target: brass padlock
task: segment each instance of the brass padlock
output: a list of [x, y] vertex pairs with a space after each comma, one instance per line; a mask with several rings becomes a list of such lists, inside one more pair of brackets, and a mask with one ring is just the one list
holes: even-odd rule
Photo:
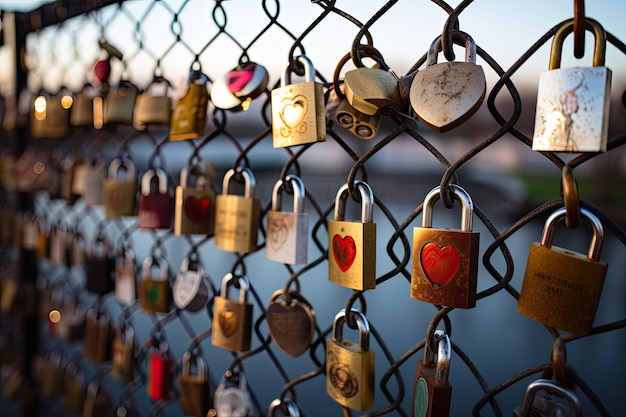
[[[309, 222], [308, 213], [304, 212], [305, 187], [301, 179], [294, 175], [287, 175], [284, 180], [279, 179], [274, 186], [272, 196], [272, 208], [267, 214], [266, 258], [288, 264], [307, 264], [308, 250], [308, 230]], [[282, 193], [287, 184], [290, 184], [294, 196], [292, 212], [281, 211], [282, 201]]]
[[271, 91], [273, 148], [279, 148], [326, 141], [326, 126], [324, 97], [322, 84], [315, 82], [315, 70], [309, 58], [304, 55], [300, 55], [294, 59], [304, 67], [305, 82], [292, 83], [288, 65], [282, 73], [280, 87]]
[[179, 404], [181, 409], [185, 415], [196, 417], [206, 417], [207, 413], [211, 407], [212, 402], [211, 397], [212, 392], [207, 363], [202, 357], [187, 351], [182, 358], [181, 371], [179, 375]]
[[326, 384], [327, 394], [335, 401], [341, 405], [359, 411], [363, 411], [373, 407], [375, 400], [374, 394], [375, 372], [375, 351], [369, 349], [369, 339], [370, 329], [368, 320], [362, 312], [352, 309], [350, 313], [358, 326], [359, 340], [358, 344], [343, 338], [343, 326], [346, 320], [346, 312], [343, 308], [335, 317], [333, 323], [333, 333], [332, 338], [326, 340]]
[[112, 406], [111, 402], [107, 394], [102, 387], [99, 381], [92, 381], [88, 386], [87, 391], [87, 395], [84, 402], [82, 413], [82, 417], [107, 417]]
[[115, 296], [118, 302], [127, 305], [133, 304], [137, 298], [137, 267], [134, 252], [130, 248], [124, 245], [118, 250], [115, 266]]
[[111, 356], [111, 345], [112, 341], [111, 334], [111, 326], [109, 318], [103, 313], [96, 309], [90, 309], [86, 315], [84, 335], [83, 341], [84, 345], [84, 355], [87, 360], [100, 363], [108, 361]]
[[372, 139], [376, 136], [380, 125], [380, 115], [367, 115], [360, 112], [350, 105], [348, 101], [344, 98], [340, 103], [335, 113], [335, 119], [340, 126], [349, 130], [352, 134], [361, 139], [367, 140]]
[[[224, 175], [221, 194], [216, 197], [215, 236], [214, 243], [216, 247], [227, 251], [245, 253], [256, 251], [261, 210], [259, 199], [254, 197], [256, 182], [253, 172], [244, 166], [243, 168], [231, 169]], [[236, 173], [240, 174], [244, 182], [244, 196], [229, 194], [230, 181]]]
[[587, 335], [591, 330], [600, 299], [608, 265], [599, 260], [604, 238], [603, 226], [599, 219], [587, 209], [581, 208], [580, 213], [592, 229], [593, 236], [587, 256], [586, 255], [552, 245], [555, 229], [558, 222], [566, 217], [566, 208], [560, 208], [551, 214], [545, 223], [541, 243], [532, 243], [529, 254], [517, 308], [517, 311], [545, 325], [568, 331], [578, 335]]
[[[171, 208], [171, 198], [168, 185], [167, 173], [162, 168], [150, 168], [143, 176], [141, 182], [141, 191], [138, 212], [138, 228], [146, 230], [167, 229], [171, 229], [171, 219], [172, 215]], [[154, 193], [151, 189], [153, 179], [157, 179], [158, 187]]]
[[51, 329], [51, 333], [53, 336], [66, 341], [82, 341], [83, 339], [85, 320], [85, 310], [81, 306], [77, 304], [77, 300], [67, 300], [63, 303], [62, 308], [51, 310], [48, 316]]
[[50, 95], [45, 92], [41, 92], [33, 101], [30, 122], [31, 135], [36, 138], [65, 138], [69, 133], [70, 110], [73, 102], [73, 98], [69, 92], [63, 90], [54, 95]]
[[346, 99], [349, 105], [357, 111], [368, 116], [384, 115], [389, 116], [393, 115], [400, 111], [402, 107], [398, 87], [398, 77], [385, 65], [381, 68], [376, 68], [360, 67], [346, 72], [344, 77], [345, 93]]
[[612, 71], [605, 66], [606, 40], [606, 31], [596, 20], [586, 18], [586, 30], [591, 30], [595, 37], [593, 67], [560, 68], [563, 43], [568, 34], [574, 30], [574, 19], [564, 22], [554, 35], [551, 47], [549, 71], [540, 73], [537, 97], [536, 115], [532, 149], [536, 151], [577, 152], [605, 152], [607, 144], [610, 104]]
[[205, 130], [209, 94], [207, 89], [208, 77], [201, 70], [198, 63], [198, 69], [191, 68], [188, 83], [188, 89], [184, 96], [178, 100], [174, 108], [171, 120], [169, 140], [181, 140], [192, 139], [203, 135]]
[[[139, 91], [138, 87], [128, 80], [122, 78], [116, 87], [109, 89], [107, 94], [103, 112], [104, 112], [104, 124], [121, 124], [130, 125], [132, 122], [136, 99]], [[98, 118], [95, 116], [94, 121]], [[94, 111], [96, 110], [94, 105]]]
[[[210, 187], [208, 177], [203, 173], [199, 171], [199, 167], [196, 165], [189, 168], [182, 168], [180, 175], [180, 185], [176, 187], [174, 225], [174, 235], [189, 235], [196, 234], [205, 235], [209, 237], [213, 235], [215, 219], [215, 207], [214, 207], [216, 196], [215, 191]], [[195, 178], [195, 186], [189, 186], [188, 180], [189, 176]]]
[[77, 414], [82, 413], [86, 396], [86, 390], [84, 377], [83, 373], [78, 370], [77, 364], [73, 363], [69, 363], [66, 367], [64, 383], [64, 389], [63, 406], [64, 410], [70, 413]]
[[470, 308], [475, 307], [478, 269], [479, 233], [472, 231], [473, 217], [473, 203], [468, 193], [458, 185], [452, 184], [450, 190], [453, 197], [462, 203], [461, 229], [444, 229], [432, 227], [432, 215], [435, 202], [440, 198], [441, 187], [436, 187], [429, 192], [424, 200], [421, 227], [415, 227], [413, 231], [413, 254], [411, 284], [411, 298], [439, 305], [462, 308]]
[[442, 49], [442, 36], [437, 37], [431, 45], [427, 57], [426, 67], [415, 75], [410, 88], [410, 102], [416, 114], [425, 125], [439, 132], [446, 132], [458, 126], [470, 118], [478, 109], [482, 103], [486, 92], [486, 79], [482, 67], [476, 64], [476, 45], [473, 39], [469, 34], [459, 31], [453, 31], [452, 36], [453, 42], [465, 46], [465, 62], [454, 61], [442, 63], [437, 63], [437, 55]]
[[374, 196], [371, 187], [365, 182], [357, 179], [354, 183], [355, 189], [359, 191], [361, 198], [361, 221], [345, 221], [346, 201], [349, 195], [349, 187], [347, 183], [342, 186], [336, 194], [334, 220], [328, 221], [328, 230], [329, 238], [328, 247], [329, 281], [339, 285], [361, 291], [372, 289], [376, 288], [376, 225], [373, 221]]
[[[135, 165], [130, 159], [122, 158], [115, 158], [110, 164], [108, 170], [108, 177], [104, 180], [103, 189], [103, 202], [105, 210], [105, 215], [108, 219], [136, 215], [137, 187], [137, 183]], [[121, 169], [125, 170], [126, 175], [125, 179], [119, 179], [118, 176]]]
[[151, 313], [168, 313], [170, 310], [171, 296], [171, 290], [169, 276], [168, 264], [162, 257], [150, 256], [144, 260], [142, 267], [142, 272], [143, 276], [140, 300], [142, 310]]
[[103, 187], [105, 176], [105, 161], [101, 158], [95, 158], [87, 165], [85, 173], [83, 199], [84, 204], [88, 206], [101, 205], [103, 202]]
[[209, 297], [213, 295], [212, 290], [205, 272], [195, 251], [189, 254], [182, 262], [179, 273], [176, 278], [172, 289], [173, 299], [177, 307], [195, 313], [199, 312], [205, 309], [209, 300]]
[[[441, 330], [437, 330], [433, 336], [432, 340], [426, 342], [424, 349], [424, 357], [422, 361], [418, 361], [416, 365], [416, 374], [413, 392], [412, 410], [410, 415], [414, 416], [435, 417], [448, 417], [450, 408], [451, 401], [452, 387], [448, 380], [450, 368], [451, 348], [451, 344], [448, 335]], [[437, 347], [437, 354], [435, 359], [434, 347]]]
[[70, 119], [70, 124], [73, 126], [79, 126], [81, 127], [86, 126], [93, 127], [93, 118], [94, 114], [93, 107], [93, 100], [96, 94], [95, 87], [87, 82], [76, 95], [71, 108]]
[[222, 375], [214, 394], [214, 406], [213, 410], [214, 414], [210, 414], [211, 410], [207, 415], [228, 416], [235, 416], [248, 417], [252, 415], [253, 411], [253, 407], [251, 397], [248, 389], [247, 382], [244, 371], [237, 369], [228, 370]]
[[[242, 275], [236, 276], [229, 272], [221, 281], [220, 295], [214, 297], [214, 310], [212, 328], [212, 336], [211, 341], [212, 345], [235, 352], [241, 352], [250, 350], [251, 338], [253, 305], [247, 302], [247, 296], [250, 285], [248, 279]], [[238, 302], [228, 298], [228, 290], [229, 286], [239, 286], [239, 300]]]
[[170, 123], [172, 108], [172, 101], [168, 94], [171, 87], [170, 82], [162, 76], [156, 75], [145, 91], [137, 97], [133, 118], [133, 126], [138, 130], [144, 130], [148, 125], [161, 124], [169, 125]]
[[134, 329], [129, 325], [125, 323], [116, 329], [112, 344], [111, 375], [121, 383], [126, 384], [133, 380], [134, 376], [135, 356], [135, 340]]
[[274, 399], [270, 404], [266, 413], [267, 417], [279, 417], [282, 409], [286, 414], [282, 414], [291, 417], [300, 417], [300, 412], [296, 404], [289, 400], [282, 401], [279, 399]]
[[265, 91], [269, 79], [267, 71], [262, 65], [250, 61], [240, 63], [237, 67], [232, 70], [225, 76], [216, 79], [213, 83], [211, 89], [211, 100], [216, 108], [233, 111], [247, 111], [249, 108], [253, 99], [257, 97]]
[[266, 312], [266, 321], [272, 339], [281, 350], [291, 357], [295, 357], [299, 356], [308, 350], [312, 342], [315, 333], [316, 321], [315, 313], [309, 302], [300, 294], [296, 291], [291, 290], [286, 295], [283, 289], [278, 289], [271, 297]]
[[[527, 388], [523, 400], [521, 407], [516, 407], [513, 413], [513, 417], [529, 417], [537, 415], [556, 416], [583, 417], [583, 407], [580, 400], [573, 391], [563, 386], [556, 384], [553, 380], [543, 378], [532, 382]], [[569, 410], [562, 404], [553, 400], [551, 396], [555, 396], [566, 401], [569, 405]], [[538, 395], [543, 392], [543, 396]]]

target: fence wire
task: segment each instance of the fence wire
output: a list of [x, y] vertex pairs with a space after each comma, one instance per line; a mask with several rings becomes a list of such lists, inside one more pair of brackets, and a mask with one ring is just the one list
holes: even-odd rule
[[[580, 370], [584, 364], [571, 359], [595, 355], [594, 343], [622, 343], [626, 319], [601, 304], [602, 320], [584, 338], [526, 321], [470, 323], [498, 309], [516, 310], [526, 258], [520, 233], [537, 234], [547, 215], [565, 206], [570, 227], [579, 220], [575, 204], [599, 217], [606, 234], [603, 260], [618, 265], [626, 239], [618, 192], [609, 206], [594, 189], [620, 183], [614, 164], [626, 139], [623, 122], [615, 121], [624, 109], [614, 99], [607, 151], [575, 154], [542, 151], [540, 165], [554, 199], [524, 201], [501, 177], [485, 184], [474, 177], [485, 159], [497, 159], [504, 140], [523, 156], [533, 154], [528, 118], [533, 108], [514, 78], [553, 38], [563, 23], [558, 21], [515, 60], [507, 69], [478, 44], [477, 61], [489, 76], [485, 102], [475, 116], [449, 133], [435, 133], [418, 120], [411, 107], [383, 117], [375, 140], [361, 141], [335, 121], [332, 104], [345, 93], [344, 75], [355, 67], [391, 65], [383, 58], [399, 52], [378, 47], [376, 36], [394, 24], [386, 18], [403, 6], [395, 0], [384, 3], [377, 9], [333, 1], [298, 2], [298, 6], [279, 1], [242, 2], [179, 0], [120, 1], [65, 20], [72, 5], [60, 0], [52, 4], [59, 24], [39, 28], [46, 17], [36, 10], [25, 14], [34, 31], [27, 36], [24, 60], [28, 88], [19, 97], [18, 115], [11, 121], [5, 112], [4, 151], [3, 174], [2, 229], [9, 230], [16, 208], [26, 218], [34, 213], [53, 245], [54, 232], [75, 237], [88, 255], [99, 242], [114, 258], [121, 249], [133, 251], [139, 282], [144, 259], [165, 258], [168, 282], [174, 285], [184, 260], [194, 255], [208, 276], [206, 308], [193, 312], [174, 306], [169, 313], [146, 313], [138, 300], [122, 304], [113, 291], [97, 296], [87, 291], [86, 261], [54, 262], [50, 253], [37, 261], [36, 277], [40, 300], [51, 299], [53, 308], [73, 306], [99, 310], [117, 328], [134, 328], [135, 378], [123, 383], [111, 376], [112, 361], [86, 359], [84, 342], [50, 336], [48, 309], [37, 320], [37, 362], [49, 362], [56, 354], [65, 373], [71, 364], [82, 372], [85, 388], [93, 380], [105, 387], [111, 411], [122, 407], [139, 416], [179, 416], [183, 389], [179, 377], [186, 352], [206, 360], [212, 394], [226, 372], [245, 372], [255, 417], [264, 415], [273, 398], [296, 405], [300, 415], [358, 414], [326, 396], [326, 340], [332, 337], [333, 317], [342, 309], [358, 309], [368, 318], [370, 329], [369, 349], [375, 351], [375, 405], [359, 415], [412, 415], [415, 368], [425, 349], [435, 350], [435, 330], [444, 329], [451, 341], [452, 415], [508, 415], [520, 401], [529, 382], [542, 376], [576, 388], [587, 413], [607, 416], [618, 412], [603, 403], [620, 404], [620, 389], [594, 388], [624, 375], [623, 361], [615, 368], [607, 357], [594, 361], [602, 376]], [[260, 243], [255, 250], [232, 253], [216, 248], [213, 235], [177, 236], [173, 229], [150, 231], [140, 228], [137, 217], [108, 218], [101, 203], [85, 203], [86, 190], [63, 197], [49, 190], [50, 180], [25, 175], [38, 161], [57, 168], [59, 175], [73, 157], [73, 167], [126, 157], [137, 166], [137, 179], [150, 169], [164, 169], [170, 195], [179, 181], [181, 170], [207, 163], [209, 182], [219, 192], [222, 177], [230, 168], [236, 171], [233, 188], [243, 188], [241, 169], [249, 168], [257, 178], [255, 194], [261, 199]], [[206, 128], [191, 140], [170, 140], [170, 122], [139, 128], [131, 124], [72, 126], [62, 138], [26, 136], [27, 149], [13, 165], [11, 159], [18, 130], [31, 122], [31, 102], [39, 95], [56, 96], [67, 90], [76, 97], [88, 87], [102, 95], [127, 81], [141, 92], [154, 88], [155, 81], [168, 80], [167, 93], [174, 103], [187, 91], [190, 72], [206, 74], [209, 94]], [[480, 231], [479, 272], [475, 308], [466, 310], [410, 300], [413, 227], [419, 226], [427, 191], [438, 185], [441, 190], [435, 216], [448, 216], [456, 229], [461, 211], [450, 190], [453, 183], [464, 187], [473, 198], [474, 231]], [[335, 194], [345, 182], [349, 191], [345, 218], [359, 218], [365, 199], [359, 193], [358, 180], [368, 183], [373, 191], [374, 219], [378, 227], [375, 288], [358, 292], [328, 282], [329, 220], [334, 220]], [[295, 79], [307, 76], [322, 84], [327, 113], [325, 142], [273, 149], [271, 91], [280, 87], [283, 72]], [[305, 184], [304, 206], [310, 220], [308, 260], [304, 265], [284, 265], [265, 258], [271, 225], [267, 222], [275, 182], [296, 174]], [[213, 308], [225, 275], [245, 275], [249, 281], [248, 301], [253, 305], [251, 349], [233, 353], [212, 344]], [[270, 336], [267, 311], [271, 295], [278, 289], [308, 301], [316, 312], [312, 340], [303, 353], [294, 359], [280, 350]], [[230, 70], [252, 62], [266, 66], [271, 81], [242, 109], [215, 107], [224, 94], [216, 88]], [[440, 62], [463, 59], [458, 34], [472, 10], [473, 2], [465, 0], [455, 8], [440, 0], [424, 2], [424, 12], [442, 21]], [[164, 344], [173, 363], [172, 394], [156, 400], [148, 395], [150, 354]], [[4, 363], [30, 341], [21, 339], [12, 318], [24, 309], [3, 304]], [[3, 282], [14, 280], [30, 249], [17, 252], [7, 232], [3, 233]], [[609, 173], [574, 196], [557, 191], [573, 181], [573, 172], [589, 173], [589, 168]], [[406, 100], [410, 83], [426, 66], [428, 54], [424, 49], [411, 66], [397, 75]], [[67, 401], [54, 394], [41, 400], [40, 415], [68, 414]], [[498, 331], [521, 324], [535, 332], [531, 340], [499, 338]], [[304, 73], [298, 55], [307, 55], [313, 63], [336, 56], [337, 68], [314, 67], [314, 74]], [[546, 355], [518, 363], [516, 350], [532, 345], [539, 345]], [[623, 290], [614, 284], [624, 273], [609, 269], [607, 285], [618, 289], [610, 301], [623, 300]], [[607, 30], [607, 50], [626, 55], [626, 45]], [[345, 338], [357, 340], [357, 321], [347, 316]], [[282, 204], [290, 208], [293, 189], [286, 185]], [[102, 76], [96, 62], [110, 62], [110, 75]], [[293, 6], [299, 8], [297, 22], [290, 21]], [[335, 39], [335, 33], [351, 33], [353, 38]], [[614, 87], [624, 82], [615, 72]], [[10, 385], [10, 375], [2, 380], [5, 388]], [[567, 361], [566, 344], [574, 352]], [[10, 172], [21, 174], [16, 184]]]

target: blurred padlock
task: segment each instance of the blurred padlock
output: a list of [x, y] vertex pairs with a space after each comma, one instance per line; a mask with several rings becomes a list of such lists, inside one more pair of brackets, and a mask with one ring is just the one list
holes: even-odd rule
[[179, 376], [179, 390], [180, 394], [179, 401], [180, 407], [185, 415], [196, 417], [206, 417], [212, 403], [211, 398], [212, 392], [207, 363], [201, 356], [187, 351], [182, 358], [181, 370]]
[[94, 111], [93, 106], [93, 100], [96, 95], [95, 87], [87, 82], [76, 95], [71, 108], [70, 123], [73, 126], [82, 127], [86, 126], [93, 127], [93, 122]]
[[[241, 352], [250, 350], [253, 305], [247, 302], [247, 296], [250, 286], [248, 279], [244, 275], [236, 276], [229, 272], [221, 281], [220, 295], [214, 297], [214, 310], [211, 343], [215, 346], [235, 352]], [[239, 287], [239, 300], [237, 301], [228, 298], [228, 288], [235, 285]]]
[[177, 101], [172, 115], [169, 138], [171, 140], [181, 140], [192, 139], [203, 135], [205, 128], [209, 95], [207, 88], [208, 78], [201, 70], [198, 62], [198, 68], [194, 69], [192, 65], [188, 82], [188, 88], [186, 93], [182, 98]]
[[108, 361], [110, 358], [111, 340], [111, 326], [110, 321], [106, 314], [96, 309], [90, 309], [86, 315], [84, 336], [83, 340], [84, 346], [84, 354], [86, 359], [91, 361], [100, 363]]
[[[139, 90], [138, 87], [128, 80], [122, 78], [116, 87], [109, 89], [104, 104], [104, 124], [124, 124], [128, 125], [132, 124], [136, 98]], [[94, 116], [94, 121], [97, 119]]]
[[83, 201], [86, 206], [101, 205], [103, 201], [103, 188], [105, 177], [105, 161], [101, 158], [93, 158], [86, 168], [84, 184]]
[[124, 323], [119, 327], [115, 329], [115, 333], [112, 344], [111, 372], [112, 376], [120, 382], [124, 384], [128, 383], [133, 380], [134, 376], [135, 356], [135, 334], [133, 328], [128, 324]]
[[[164, 229], [170, 229], [172, 216], [171, 207], [171, 198], [168, 185], [167, 173], [162, 168], [150, 168], [143, 176], [141, 182], [141, 190], [138, 213], [138, 228], [147, 230]], [[152, 182], [156, 179], [158, 186], [156, 191], [152, 191]]]
[[70, 111], [73, 102], [73, 98], [67, 90], [63, 89], [55, 95], [51, 95], [43, 91], [33, 99], [31, 114], [30, 125], [32, 136], [36, 138], [65, 138], [69, 133], [69, 127]]
[[[108, 176], [105, 180], [103, 186], [103, 201], [106, 218], [115, 218], [127, 216], [136, 216], [137, 188], [137, 183], [135, 165], [130, 159], [122, 158], [115, 158], [110, 164], [108, 170]], [[125, 170], [125, 178], [120, 180], [119, 175], [120, 170]]]
[[240, 64], [225, 76], [216, 79], [213, 84], [211, 90], [211, 100], [216, 108], [233, 111], [247, 111], [253, 99], [257, 97], [266, 89], [269, 77], [266, 69], [262, 65], [251, 62], [240, 63]]
[[118, 251], [115, 262], [115, 296], [118, 302], [127, 305], [133, 304], [137, 298], [137, 267], [134, 252], [125, 243]]
[[173, 362], [170, 356], [168, 344], [153, 334], [153, 345], [148, 355], [148, 369], [147, 382], [146, 386], [148, 395], [152, 400], [157, 401], [163, 400], [169, 398], [172, 393]]
[[[174, 223], [174, 235], [189, 235], [196, 234], [205, 235], [209, 237], [213, 235], [215, 219], [215, 205], [216, 193], [210, 185], [208, 176], [202, 171], [198, 165], [192, 165], [189, 169], [183, 168], [180, 173], [180, 183], [176, 188]], [[195, 186], [190, 186], [189, 178], [195, 178]]]
[[154, 256], [150, 256], [144, 260], [142, 267], [142, 272], [143, 276], [141, 293], [140, 298], [142, 311], [151, 313], [166, 313], [170, 311], [171, 290], [169, 278], [169, 271], [167, 262], [162, 258]]
[[169, 125], [172, 111], [172, 101], [169, 95], [169, 91], [171, 86], [170, 82], [162, 76], [156, 75], [145, 91], [137, 97], [134, 113], [133, 122], [133, 126], [138, 130], [143, 130], [149, 125], [162, 124]]
[[85, 257], [85, 268], [86, 282], [85, 289], [89, 292], [97, 295], [102, 296], [114, 290], [114, 283], [112, 276], [114, 261], [110, 252], [110, 247], [103, 235], [98, 235], [89, 247]]

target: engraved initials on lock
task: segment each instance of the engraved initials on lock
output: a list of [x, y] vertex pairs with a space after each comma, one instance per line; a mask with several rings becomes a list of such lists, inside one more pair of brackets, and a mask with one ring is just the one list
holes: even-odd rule
[[[244, 276], [236, 276], [230, 273], [223, 278], [221, 285], [220, 294], [214, 298], [214, 309], [211, 341], [213, 345], [227, 350], [239, 352], [248, 351], [250, 347], [252, 316], [252, 304], [247, 302], [247, 295], [250, 285], [248, 279]], [[237, 302], [227, 298], [228, 286], [235, 285], [235, 281], [239, 287], [239, 301]]]

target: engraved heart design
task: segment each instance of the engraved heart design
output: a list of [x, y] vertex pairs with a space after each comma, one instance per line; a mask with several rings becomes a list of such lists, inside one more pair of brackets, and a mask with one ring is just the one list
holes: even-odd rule
[[456, 275], [460, 266], [460, 256], [458, 251], [455, 247], [447, 245], [440, 247], [430, 241], [422, 247], [420, 254], [421, 265], [427, 277], [434, 287], [444, 286], [453, 279]]
[[296, 357], [306, 352], [310, 345], [314, 334], [315, 320], [309, 307], [294, 300], [290, 303], [279, 301], [272, 302], [269, 306], [266, 313], [267, 324], [272, 338], [278, 347], [291, 357]]
[[275, 250], [281, 249], [287, 238], [288, 232], [287, 224], [279, 218], [274, 217], [270, 219], [268, 226], [268, 240], [271, 247]]
[[256, 68], [256, 64], [248, 64], [240, 70], [234, 70], [230, 72], [227, 77], [227, 84], [228, 88], [231, 93], [235, 94], [243, 90], [252, 79]]
[[291, 98], [285, 98], [281, 100], [281, 108], [279, 115], [283, 123], [290, 129], [294, 129], [302, 122], [306, 115], [308, 107], [308, 101], [305, 96], [298, 95]]
[[354, 261], [356, 256], [356, 245], [354, 240], [351, 236], [347, 236], [343, 238], [337, 233], [333, 238], [332, 246], [334, 258], [337, 264], [342, 272], [346, 272], [350, 268]]
[[190, 221], [196, 224], [200, 224], [205, 222], [208, 218], [210, 213], [211, 205], [210, 199], [206, 197], [199, 199], [193, 196], [185, 198], [184, 204], [184, 208], [185, 214]]
[[219, 315], [219, 324], [223, 334], [226, 337], [230, 337], [236, 332], [239, 325], [239, 319], [238, 315], [234, 312], [227, 309], [223, 309]]
[[178, 308], [183, 309], [187, 307], [195, 297], [198, 292], [200, 276], [196, 272], [190, 271], [179, 273], [174, 284], [173, 291], [173, 296], [175, 303]]

